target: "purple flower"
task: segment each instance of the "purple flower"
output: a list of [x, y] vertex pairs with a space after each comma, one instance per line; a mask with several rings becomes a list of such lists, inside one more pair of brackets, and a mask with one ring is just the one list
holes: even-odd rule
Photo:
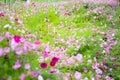
[[41, 43], [41, 42], [37, 40], [38, 41], [33, 42], [37, 45], [40, 45]]
[[19, 43], [21, 40], [20, 41], [21, 37], [16, 35], [14, 37], [14, 41], [17, 43]]
[[5, 53], [9, 53], [10, 52], [10, 48], [9, 47], [5, 47], [4, 50]]
[[52, 60], [52, 62], [56, 62], [54, 63], [58, 62], [59, 58], [55, 57], [53, 57]]
[[26, 69], [30, 69], [30, 64], [28, 63], [26, 64], [25, 64], [24, 68]]
[[31, 74], [33, 78], [37, 77], [38, 75], [35, 71], [32, 71], [28, 74]]
[[40, 66], [42, 68], [47, 68], [47, 63], [41, 63]]
[[23, 53], [23, 49], [20, 47], [19, 47], [15, 49], [17, 55], [21, 55]]
[[17, 69], [21, 67], [21, 65], [18, 59], [13, 66], [13, 69]]
[[51, 73], [56, 73], [56, 70], [55, 69], [51, 69], [50, 72]]
[[17, 18], [15, 18], [15, 21], [18, 22], [20, 20]]
[[0, 17], [3, 16], [4, 16], [4, 12], [0, 12]]
[[77, 54], [76, 58], [79, 62], [83, 62], [83, 58], [82, 54]]
[[0, 55], [1, 57], [3, 53], [3, 49], [1, 48], [0, 48]]
[[26, 75], [23, 73], [20, 75], [20, 80], [25, 80]]
[[80, 80], [82, 76], [82, 74], [80, 72], [76, 71], [74, 75], [74, 77], [77, 79], [75, 80]]

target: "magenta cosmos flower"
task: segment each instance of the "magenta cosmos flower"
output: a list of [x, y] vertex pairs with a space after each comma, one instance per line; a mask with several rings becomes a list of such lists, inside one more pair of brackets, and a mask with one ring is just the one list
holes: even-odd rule
[[40, 66], [42, 68], [47, 68], [47, 63], [41, 63]]
[[37, 45], [40, 45], [41, 43], [41, 42], [37, 40], [38, 41], [33, 42]]
[[14, 40], [17, 44], [18, 43], [21, 41], [21, 37], [16, 35], [14, 36]]
[[52, 62], [56, 62], [54, 63], [58, 62], [59, 58], [55, 57], [53, 57], [52, 60]]

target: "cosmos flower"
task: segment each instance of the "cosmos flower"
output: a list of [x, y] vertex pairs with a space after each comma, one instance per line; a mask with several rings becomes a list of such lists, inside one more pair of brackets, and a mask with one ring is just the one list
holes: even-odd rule
[[40, 74], [38, 77], [38, 80], [44, 80], [42, 76]]
[[31, 74], [33, 78], [37, 77], [38, 75], [35, 71], [32, 71], [28, 73]]
[[76, 71], [74, 75], [74, 77], [77, 79], [75, 80], [80, 80], [82, 76], [82, 74], [80, 72]]
[[26, 64], [25, 64], [24, 68], [26, 69], [30, 69], [30, 64], [28, 63]]
[[1, 57], [3, 53], [3, 49], [1, 48], [0, 48], [0, 55]]
[[50, 65], [50, 66], [54, 67], [56, 64], [56, 62], [52, 62], [51, 60]]
[[26, 75], [23, 73], [20, 75], [20, 80], [25, 80]]
[[21, 65], [20, 63], [18, 59], [13, 66], [13, 69], [18, 69], [22, 66]]
[[52, 60], [52, 62], [56, 62], [54, 63], [58, 62], [59, 58], [55, 57], [53, 57]]
[[40, 66], [42, 68], [47, 68], [47, 63], [41, 63]]
[[37, 40], [38, 41], [33, 42], [37, 45], [40, 45], [41, 43], [41, 42]]
[[14, 41], [17, 43], [19, 43], [21, 40], [20, 41], [21, 37], [22, 36], [17, 36], [16, 34], [14, 37]]

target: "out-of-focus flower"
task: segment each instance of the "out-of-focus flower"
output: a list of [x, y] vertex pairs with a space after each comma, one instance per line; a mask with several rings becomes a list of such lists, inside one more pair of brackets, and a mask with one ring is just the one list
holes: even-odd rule
[[26, 69], [30, 69], [30, 64], [28, 63], [26, 64], [25, 64], [24, 68]]
[[3, 53], [3, 49], [1, 48], [0, 48], [0, 55], [1, 57]]
[[50, 64], [50, 66], [53, 66], [51, 67], [55, 66], [56, 63], [51, 61]]
[[83, 69], [84, 72], [88, 72], [88, 69], [86, 68]]
[[14, 40], [17, 44], [18, 43], [21, 41], [21, 36], [16, 35], [14, 36]]
[[76, 58], [79, 62], [83, 62], [83, 58], [82, 54], [77, 54]]
[[42, 76], [40, 74], [38, 77], [38, 80], [44, 80]]
[[13, 66], [13, 69], [18, 69], [22, 66], [21, 65], [20, 63], [18, 59]]
[[17, 55], [21, 55], [23, 53], [23, 49], [20, 47], [19, 47], [15, 49]]
[[56, 73], [56, 70], [55, 69], [51, 69], [50, 72], [51, 73]]
[[40, 66], [42, 68], [47, 68], [47, 63], [41, 63]]
[[4, 12], [0, 12], [0, 17], [3, 16], [4, 16]]
[[74, 77], [77, 79], [75, 80], [80, 80], [82, 78], [82, 74], [80, 72], [76, 71], [74, 75]]
[[66, 77], [63, 77], [63, 80], [69, 80], [68, 77], [64, 76]]
[[1, 42], [4, 38], [5, 37], [0, 36], [0, 40]]
[[3, 27], [6, 28], [12, 28], [12, 26], [8, 24], [7, 24]]
[[4, 52], [5, 54], [10, 52], [10, 48], [9, 47], [5, 47], [4, 50]]
[[52, 62], [56, 62], [54, 63], [58, 62], [59, 58], [55, 57], [53, 57], [52, 60]]
[[23, 73], [20, 75], [20, 80], [25, 80], [26, 75]]
[[10, 38], [11, 36], [12, 35], [8, 32], [6, 32], [5, 35], [6, 38]]
[[38, 41], [33, 42], [37, 45], [40, 45], [41, 43], [41, 42], [37, 40]]
[[38, 75], [35, 71], [32, 71], [28, 73], [31, 74], [33, 78], [37, 77]]

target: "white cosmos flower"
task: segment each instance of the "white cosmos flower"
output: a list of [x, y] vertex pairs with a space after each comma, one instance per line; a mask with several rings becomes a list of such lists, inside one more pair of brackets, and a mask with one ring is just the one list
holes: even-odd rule
[[12, 26], [8, 24], [7, 24], [3, 27], [6, 28], [12, 28]]
[[40, 74], [38, 77], [38, 80], [44, 80], [42, 76]]

